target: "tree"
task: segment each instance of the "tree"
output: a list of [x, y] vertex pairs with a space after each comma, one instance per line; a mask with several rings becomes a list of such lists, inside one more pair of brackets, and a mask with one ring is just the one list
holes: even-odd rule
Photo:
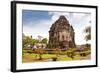
[[85, 38], [87, 42], [88, 41], [91, 40], [91, 27], [89, 26], [87, 27], [86, 27], [84, 31], [86, 34]]
[[35, 49], [35, 54], [36, 52], [39, 56], [39, 60], [42, 60], [42, 54], [46, 51], [41, 48], [37, 48], [39, 49]]
[[39, 41], [38, 39], [32, 39], [32, 40], [31, 44], [34, 45], [40, 42]]
[[41, 42], [45, 44], [47, 44], [47, 38], [44, 38], [44, 40], [43, 38]]
[[57, 57], [58, 59], [60, 52], [61, 54], [61, 49], [57, 48], [55, 48], [54, 50], [53, 48], [53, 53], [56, 54], [56, 57], [51, 58], [53, 59], [53, 61], [57, 61]]
[[26, 48], [26, 46], [31, 45], [32, 39], [28, 36], [24, 36], [24, 39], [23, 37], [22, 42], [23, 48]]
[[39, 41], [38, 39], [32, 39], [32, 36], [25, 36], [23, 33], [23, 37], [22, 42], [23, 48], [27, 48], [28, 45], [32, 46], [31, 47], [36, 44], [40, 42]]
[[54, 50], [53, 48], [53, 53], [56, 54], [57, 57], [59, 57], [60, 52], [61, 54], [61, 49], [57, 48], [55, 48]]

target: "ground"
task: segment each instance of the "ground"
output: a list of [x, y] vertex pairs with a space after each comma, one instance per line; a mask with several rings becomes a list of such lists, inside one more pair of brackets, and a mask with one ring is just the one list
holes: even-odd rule
[[[86, 60], [86, 59], [91, 59], [91, 54], [90, 54], [90, 50], [84, 52], [82, 52], [78, 54], [74, 54], [73, 56], [71, 55], [66, 54], [68, 53], [68, 51], [61, 52], [60, 54], [48, 54], [48, 53], [44, 53], [40, 55], [40, 54], [34, 53], [34, 52], [32, 52], [32, 50], [29, 50], [30, 52], [28, 52], [26, 50], [23, 50], [24, 52], [23, 52], [22, 63], [29, 63], [29, 62], [50, 62], [50, 61], [55, 61], [54, 59], [56, 59], [56, 61], [73, 61], [73, 60]], [[40, 58], [41, 55], [41, 58], [43, 58], [40, 60], [39, 58]], [[84, 53], [86, 54], [84, 57]], [[83, 54], [81, 55], [81, 54]], [[83, 56], [82, 55], [83, 55]]]

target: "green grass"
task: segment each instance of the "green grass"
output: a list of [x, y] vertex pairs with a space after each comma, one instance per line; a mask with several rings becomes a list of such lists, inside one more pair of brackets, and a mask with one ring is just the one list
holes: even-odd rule
[[74, 58], [74, 60], [80, 60], [81, 58], [81, 56], [79, 55], [75, 55]]
[[[63, 51], [63, 52], [59, 53], [59, 55], [56, 54], [46, 54], [46, 53], [41, 55], [42, 59], [47, 59], [48, 60], [49, 59], [57, 58], [57, 61], [72, 61], [72, 60], [81, 60], [83, 58], [83, 56], [80, 56], [80, 54], [74, 54], [73, 58], [71, 58], [71, 56], [68, 57], [68, 53], [71, 53], [73, 50]], [[33, 52], [32, 50], [23, 50], [23, 59], [22, 60], [23, 60], [23, 63], [25, 63], [25, 62], [37, 62], [37, 59], [40, 62], [40, 61], [43, 62], [43, 60], [39, 60], [40, 56], [40, 55]], [[84, 57], [87, 57], [89, 54], [91, 54], [91, 50], [88, 50], [88, 51], [84, 51], [80, 53], [85, 53], [85, 54], [88, 54], [85, 56]], [[30, 53], [30, 52], [32, 52]], [[71, 54], [70, 55], [71, 55]]]
[[[35, 59], [38, 58], [39, 58], [39, 54], [36, 54], [32, 53], [34, 54], [25, 53], [23, 56], [23, 58], [27, 58], [26, 57]], [[52, 58], [57, 56], [54, 54], [42, 54], [42, 56], [41, 54], [42, 58]]]
[[71, 61], [72, 59], [73, 58], [67, 57], [61, 58], [61, 57], [56, 60], [61, 61]]
[[[39, 54], [32, 54], [26, 53], [23, 55], [23, 58], [31, 58], [35, 59], [36, 57], [36, 55], [37, 55], [38, 55]], [[38, 56], [37, 56], [37, 57], [38, 58]]]
[[22, 50], [23, 53], [29, 53], [27, 52], [31, 53], [34, 52], [30, 49], [26, 49], [28, 50]]
[[[42, 57], [42, 59], [48, 59], [57, 58], [58, 61], [67, 61], [76, 60], [80, 60], [80, 56], [75, 56], [73, 60], [72, 58], [65, 56], [67, 57], [61, 57], [64, 55], [59, 55], [58, 58], [56, 54], [45, 54], [41, 55]], [[39, 54], [36, 54], [32, 53], [34, 54], [25, 53], [23, 56], [23, 62], [32, 62], [34, 59], [39, 59]], [[29, 61], [28, 60], [29, 58]]]
[[57, 56], [54, 54], [44, 54], [43, 53], [42, 58], [53, 58]]

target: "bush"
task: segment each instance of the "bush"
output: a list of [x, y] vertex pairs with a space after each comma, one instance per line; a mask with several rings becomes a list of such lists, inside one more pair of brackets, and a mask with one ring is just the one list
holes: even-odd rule
[[80, 53], [80, 56], [86, 56], [92, 53], [91, 52], [90, 50], [88, 51], [84, 51]]
[[48, 51], [48, 54], [54, 54], [54, 52], [50, 51]]
[[34, 52], [31, 50], [22, 50], [23, 53], [30, 53], [30, 54]]

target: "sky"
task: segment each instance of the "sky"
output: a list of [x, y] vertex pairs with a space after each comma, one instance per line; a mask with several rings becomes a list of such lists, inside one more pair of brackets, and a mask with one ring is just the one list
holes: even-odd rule
[[52, 11], [54, 12], [50, 11], [44, 11], [28, 10], [23, 10], [22, 13], [22, 19], [23, 29], [23, 33], [27, 36], [31, 36], [31, 34], [33, 38], [38, 38], [38, 36], [42, 36], [44, 38], [48, 38], [49, 36], [49, 32], [47, 31], [49, 31], [52, 24], [58, 19], [60, 15], [64, 15], [66, 17], [70, 24], [71, 25], [73, 26], [75, 33], [75, 43], [79, 45], [87, 43], [86, 42], [86, 40], [84, 38], [86, 34], [84, 34], [84, 31], [85, 27], [90, 26], [91, 24], [91, 15], [90, 13], [86, 13], [82, 12], [83, 13], [77, 12], [67, 12], [59, 11], [61, 12], [57, 11], [56, 12]]

